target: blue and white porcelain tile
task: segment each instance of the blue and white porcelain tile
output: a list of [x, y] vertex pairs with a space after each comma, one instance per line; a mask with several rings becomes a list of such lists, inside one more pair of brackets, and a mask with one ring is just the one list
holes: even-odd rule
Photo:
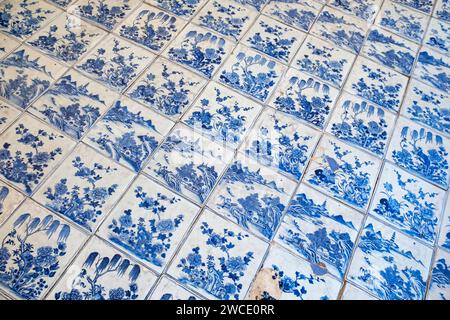
[[248, 48], [243, 45], [238, 45], [232, 54], [217, 75], [217, 80], [242, 93], [260, 101], [265, 102], [270, 97], [277, 85], [286, 69], [284, 65], [262, 55], [257, 51]]
[[362, 232], [348, 272], [347, 278], [351, 281], [368, 291], [380, 299], [387, 300], [423, 300], [425, 296], [427, 278], [428, 278], [433, 250], [374, 219], [369, 217]]
[[173, 260], [167, 272], [181, 283], [209, 299], [233, 300], [244, 299], [247, 292], [268, 247], [266, 243], [206, 209], [202, 214], [180, 250]]
[[379, 157], [382, 158], [388, 146], [389, 140], [393, 131], [396, 118], [394, 114], [368, 102], [344, 92], [339, 98], [332, 116], [328, 124], [326, 131], [349, 144], [354, 145]]
[[161, 272], [173, 256], [200, 209], [195, 205], [144, 176], [139, 176], [133, 183], [115, 208], [103, 223], [99, 230], [98, 235], [109, 241], [117, 247], [139, 260], [148, 267], [157, 271]]
[[70, 70], [63, 76], [40, 98], [30, 107], [28, 111], [37, 117], [43, 120], [77, 140], [82, 138], [111, 105], [118, 96], [115, 92], [94, 82], [75, 71]]
[[32, 194], [36, 188], [58, 165], [67, 155], [75, 145], [75, 141], [61, 134], [54, 129], [44, 124], [25, 113], [0, 136], [0, 178], [10, 183], [28, 195]]
[[11, 37], [3, 34], [0, 34], [0, 59], [4, 58], [6, 56], [20, 45], [20, 42], [14, 38]]
[[126, 93], [129, 97], [141, 103], [158, 111], [176, 121], [193, 102], [207, 81], [200, 76], [174, 63], [163, 58], [157, 58], [145, 73], [140, 76], [140, 77]]
[[436, 0], [435, 9], [433, 15], [437, 18], [442, 20], [443, 21], [450, 22], [450, 0]]
[[186, 20], [191, 19], [208, 0], [145, 0], [145, 2], [169, 12], [177, 16]]
[[150, 289], [156, 281], [157, 277], [143, 266], [133, 261], [126, 255], [114, 249], [101, 240], [96, 237], [92, 237], [69, 267], [66, 272], [47, 296], [47, 300], [144, 300]]
[[249, 129], [262, 109], [261, 105], [251, 100], [220, 84], [211, 82], [203, 91], [196, 101], [183, 116], [182, 121], [203, 135], [216, 142], [227, 146], [230, 148], [237, 148], [247, 133]]
[[301, 184], [288, 207], [283, 221], [276, 237], [276, 241], [298, 254], [308, 261], [312, 270], [319, 275], [329, 273], [340, 279], [343, 278], [353, 251], [357, 235], [362, 223], [363, 215], [356, 211], [347, 207], [335, 200], [320, 193], [307, 185]]
[[407, 77], [397, 72], [362, 57], [358, 57], [348, 78], [345, 85], [344, 90], [354, 95], [361, 97], [390, 111], [398, 112], [405, 92], [408, 79]]
[[266, 6], [263, 11], [264, 14], [269, 16], [286, 24], [303, 31], [308, 32], [313, 24], [323, 6], [320, 1], [304, 0], [289, 1], [283, 0], [271, 0]]
[[62, 14], [38, 32], [27, 41], [28, 44], [41, 51], [53, 58], [60, 61], [71, 65], [75, 63], [101, 39], [105, 36], [106, 32], [82, 20], [78, 17], [73, 15]]
[[306, 34], [302, 33], [297, 30], [278, 22], [275, 20], [261, 15], [243, 39], [242, 43], [251, 48], [264, 54], [285, 64], [289, 64], [306, 36]]
[[425, 45], [440, 52], [445, 55], [450, 56], [450, 24], [440, 20], [433, 18], [430, 21], [423, 43]]
[[[276, 245], [271, 247], [270, 251], [259, 272], [269, 271], [272, 275], [272, 279], [278, 283], [277, 297], [273, 292], [262, 291], [260, 295], [256, 297], [250, 296], [251, 299], [255, 299], [299, 300], [336, 300], [338, 296], [341, 285], [341, 283], [328, 275], [322, 273], [318, 273], [305, 261], [293, 255], [284, 249]], [[258, 283], [255, 281], [254, 286]]]
[[246, 6], [250, 8], [252, 8], [252, 10], [257, 10], [255, 11], [261, 12], [270, 0], [232, 0], [234, 1], [241, 4]]
[[406, 234], [423, 241], [432, 247], [436, 241], [442, 219], [441, 218], [444, 205], [445, 192], [439, 188], [432, 185], [404, 171], [389, 163], [386, 163], [380, 175], [376, 192], [374, 194], [369, 213], [374, 216], [399, 229]]
[[232, 42], [203, 28], [190, 24], [180, 32], [178, 36], [169, 46], [165, 51], [164, 56], [195, 71], [208, 79], [212, 78], [215, 73], [225, 60], [227, 56], [231, 53], [233, 47]]
[[38, 97], [54, 82], [62, 75], [67, 68], [54, 61], [37, 51], [25, 46], [21, 46], [13, 52], [4, 58], [0, 60], [0, 85], [1, 83], [0, 97], [1, 97], [18, 107], [25, 109]]
[[444, 251], [445, 250], [438, 249], [436, 253], [435, 260], [432, 271], [430, 284], [428, 288], [427, 296], [427, 300], [448, 300], [450, 297], [450, 254]]
[[320, 137], [320, 133], [313, 129], [280, 112], [268, 108], [263, 111], [246, 140], [239, 149], [248, 156], [256, 160], [263, 165], [270, 167], [296, 180], [300, 180], [311, 156]]
[[438, 245], [450, 251], [450, 198], [448, 195], [447, 200], [447, 202], [445, 207], [444, 214], [442, 221], [442, 224], [439, 238]]
[[133, 82], [155, 57], [155, 55], [140, 47], [113, 35], [110, 35], [96, 46], [83, 60], [79, 61], [76, 67], [79, 71], [83, 72], [97, 81], [117, 91], [122, 92]]
[[447, 94], [424, 84], [412, 78], [409, 83], [409, 87], [404, 99], [401, 114], [421, 124], [426, 125], [438, 131], [444, 135], [449, 136], [450, 134], [450, 96]]
[[448, 189], [449, 180], [450, 140], [421, 125], [404, 118], [400, 117], [397, 122], [396, 127], [387, 154], [386, 159], [391, 161], [398, 166], [407, 170], [445, 189]]
[[259, 13], [234, 1], [224, 1], [212, 0], [207, 3], [197, 15], [193, 18], [192, 22], [216, 32], [234, 41], [239, 41], [241, 38], [251, 26]]
[[368, 58], [385, 66], [393, 69], [406, 75], [410, 75], [412, 71], [414, 63], [419, 47], [418, 45], [401, 37], [391, 33], [379, 27], [373, 27], [370, 31], [362, 50], [362, 54]]
[[166, 276], [162, 276], [159, 282], [147, 300], [202, 300], [196, 294], [192, 293], [188, 290], [178, 284]]
[[1, 31], [20, 40], [23, 40], [32, 35], [54, 18], [62, 13], [62, 11], [56, 7], [46, 2], [39, 0], [5, 0], [0, 5], [0, 31]]
[[365, 211], [369, 203], [374, 187], [380, 166], [381, 161], [374, 156], [359, 150], [329, 136], [323, 136], [309, 164], [304, 180], [312, 186], [360, 210]]
[[26, 200], [0, 228], [1, 247], [0, 270], [0, 286], [16, 298], [29, 300], [42, 299], [47, 292], [61, 275], [82, 245], [87, 240], [87, 236], [58, 216], [51, 213], [31, 200]]
[[319, 16], [311, 29], [311, 33], [325, 40], [329, 41], [335, 45], [356, 54], [358, 54], [362, 47], [368, 28], [368, 23], [353, 16], [347, 15], [336, 9], [328, 7], [325, 7]]
[[270, 106], [295, 118], [303, 121], [320, 129], [324, 128], [339, 93], [339, 91], [325, 83], [297, 70], [290, 68], [283, 77], [283, 79], [280, 83], [270, 102]]
[[368, 22], [372, 22], [380, 9], [383, 0], [351, 0], [353, 1], [347, 0], [329, 0], [329, 5], [337, 8], [345, 12], [353, 15]]
[[145, 168], [144, 172], [166, 186], [199, 204], [203, 204], [213, 189], [225, 167], [231, 160], [233, 154], [229, 149], [209, 140], [205, 137], [182, 124], [177, 124], [161, 145]]
[[355, 286], [350, 283], [347, 282], [345, 285], [344, 292], [342, 293], [341, 300], [377, 300], [377, 299], [368, 293]]
[[141, 0], [78, 0], [73, 6], [69, 6], [68, 11], [70, 13], [75, 14], [90, 22], [99, 26], [109, 31], [113, 30], [117, 25], [121, 22], [140, 4]]
[[436, 0], [392, 0], [395, 2], [409, 7], [430, 15], [431, 15], [433, 6]]
[[22, 202], [26, 197], [21, 193], [12, 187], [0, 181], [0, 226], [7, 219]]
[[383, 5], [377, 17], [376, 24], [397, 34], [415, 42], [421, 43], [425, 33], [430, 17], [422, 13], [388, 0], [386, 0]]
[[127, 170], [116, 164], [87, 146], [79, 144], [70, 155], [64, 161], [61, 165], [40, 188], [35, 194], [34, 199], [51, 210], [58, 213], [83, 228], [90, 232], [94, 232], [98, 226], [126, 190], [132, 179], [133, 175]]
[[100, 152], [112, 159], [122, 164], [136, 172], [141, 170], [150, 156], [163, 138], [169, 131], [173, 127], [174, 123], [155, 112], [144, 107], [126, 97], [122, 98], [114, 103], [114, 104], [103, 117], [84, 138], [84, 142], [92, 146]]
[[445, 56], [423, 47], [419, 53], [416, 65], [413, 73], [413, 77], [427, 84], [445, 92], [450, 92], [450, 57]]
[[185, 23], [183, 20], [175, 16], [145, 4], [144, 4], [135, 11], [117, 28], [116, 33], [123, 37], [156, 53], [161, 52], [180, 30], [184, 27]]
[[341, 87], [349, 72], [355, 59], [355, 55], [349, 52], [334, 46], [328, 42], [312, 36], [308, 36], [302, 45], [292, 63], [292, 67], [317, 77], [335, 87]]
[[0, 101], [0, 134], [9, 127], [11, 123], [12, 123], [18, 118], [21, 113], [21, 111], [7, 103]]
[[232, 220], [243, 228], [252, 232], [268, 240], [272, 239], [281, 222], [283, 215], [296, 186], [296, 183], [278, 174], [274, 171], [264, 166], [257, 164], [254, 160], [250, 159], [240, 153], [226, 170], [214, 192], [208, 201], [207, 206], [216, 212]]

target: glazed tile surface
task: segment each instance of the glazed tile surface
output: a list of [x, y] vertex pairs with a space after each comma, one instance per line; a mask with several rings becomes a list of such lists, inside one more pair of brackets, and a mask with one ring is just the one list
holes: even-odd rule
[[311, 299], [371, 300], [376, 299], [450, 299], [450, 226], [450, 4], [447, 0], [5, 0], [0, 2], [0, 241], [0, 299], [94, 300]]

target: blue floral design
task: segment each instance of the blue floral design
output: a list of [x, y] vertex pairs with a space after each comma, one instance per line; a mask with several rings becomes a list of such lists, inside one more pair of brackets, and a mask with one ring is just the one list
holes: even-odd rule
[[410, 7], [426, 13], [431, 13], [432, 8], [434, 0], [393, 0], [396, 2]]
[[[420, 176], [437, 184], [446, 188], [448, 185], [448, 169], [449, 167], [447, 159], [448, 153], [443, 145], [443, 141], [442, 137], [422, 128], [418, 130], [410, 128], [409, 126], [404, 126], [401, 131], [400, 150], [392, 150], [392, 159], [398, 166], [414, 172]], [[426, 146], [428, 144], [431, 146]]]
[[430, 23], [428, 31], [429, 36], [427, 38], [425, 44], [430, 46], [448, 55], [450, 51], [450, 45], [449, 41], [450, 37], [450, 26], [447, 24], [438, 20], [433, 19]]
[[92, 231], [92, 225], [96, 222], [98, 217], [103, 214], [102, 207], [106, 202], [115, 192], [118, 186], [117, 184], [113, 184], [108, 187], [101, 187], [97, 186], [98, 182], [104, 178], [101, 174], [110, 174], [118, 169], [104, 166], [98, 163], [93, 163], [91, 167], [87, 166], [78, 155], [71, 163], [76, 170], [75, 175], [79, 180], [87, 182], [87, 186], [81, 186], [75, 183], [69, 190], [68, 183], [68, 178], [62, 178], [53, 188], [49, 187], [44, 193], [48, 201], [45, 205], [49, 208], [65, 216], [90, 231]]
[[412, 40], [420, 43], [425, 31], [422, 25], [421, 17], [413, 14], [408, 14], [409, 10], [407, 9], [401, 9], [401, 7], [392, 4], [393, 11], [389, 10], [385, 10], [383, 15], [379, 22], [381, 26], [385, 27], [394, 31]]
[[224, 256], [218, 256], [208, 255], [206, 258], [202, 256], [201, 247], [196, 247], [184, 258], [182, 258], [177, 266], [185, 276], [178, 277], [181, 282], [203, 290], [221, 300], [239, 299], [240, 294], [243, 286], [240, 280], [245, 274], [246, 268], [253, 259], [253, 252], [249, 251], [241, 256], [231, 256], [229, 251], [235, 247], [235, 241], [241, 241], [247, 239], [248, 235], [235, 232], [225, 228], [222, 233], [217, 233], [204, 221], [200, 227], [202, 235], [206, 236], [206, 245], [222, 252]]
[[[38, 217], [33, 217], [28, 213], [24, 213], [17, 218], [13, 225], [13, 229], [3, 237], [0, 249], [0, 283], [7, 287], [16, 294], [24, 299], [38, 299], [43, 292], [48, 286], [48, 279], [55, 277], [60, 268], [59, 258], [66, 255], [66, 241], [70, 234], [71, 229], [68, 225], [50, 215], [45, 216], [42, 220]], [[37, 246], [29, 241], [29, 237], [40, 234], [45, 235], [50, 239], [57, 231], [58, 233], [56, 244]], [[23, 225], [25, 227], [19, 230]]]
[[426, 51], [421, 51], [419, 54], [416, 69], [420, 68], [422, 70], [419, 75], [421, 79], [427, 82], [436, 88], [441, 90], [444, 92], [450, 92], [450, 65], [444, 57], [438, 57], [434, 56]]
[[449, 0], [441, 0], [440, 3], [440, 7], [437, 8], [435, 12], [435, 15], [439, 18], [447, 22], [450, 22], [450, 4]]
[[371, 21], [373, 17], [377, 12], [376, 7], [374, 1], [360, 0], [332, 0], [329, 4], [354, 15], [358, 17], [367, 21]]
[[129, 4], [129, 0], [121, 0], [122, 4], [120, 5], [115, 5], [110, 3], [106, 0], [90, 0], [84, 5], [78, 6], [77, 11], [78, 14], [87, 19], [99, 24], [103, 26], [109, 30], [112, 30], [119, 21], [124, 18], [127, 13], [132, 9]]
[[5, 204], [6, 198], [7, 198], [9, 193], [10, 193], [9, 188], [5, 186], [1, 186], [0, 189], [0, 217], [3, 213], [3, 209]]
[[[432, 287], [435, 286], [442, 289], [447, 289], [450, 284], [450, 266], [448, 266], [444, 258], [440, 258], [442, 259], [437, 260], [435, 265], [432, 271], [432, 273], [429, 292]], [[447, 291], [444, 291], [444, 293], [441, 292], [439, 293], [442, 300], [446, 300], [447, 297], [443, 294]]]
[[252, 7], [256, 9], [259, 12], [261, 12], [263, 7], [268, 1], [269, 0], [233, 0], [243, 5], [247, 5]]
[[243, 52], [239, 52], [235, 57], [236, 62], [232, 64], [230, 71], [223, 70], [220, 76], [220, 81], [253, 97], [261, 101], [265, 101], [275, 85], [277, 80], [280, 76], [274, 69], [276, 65], [275, 62], [267, 59], [258, 54], [247, 54]]
[[[270, 12], [270, 15], [275, 17], [285, 23], [292, 26], [304, 31], [308, 32], [314, 21], [317, 15], [314, 11], [308, 9], [308, 7], [315, 8], [307, 2], [301, 2], [306, 7], [298, 8], [289, 6], [289, 4], [295, 4], [295, 2], [288, 0], [281, 0], [276, 1], [272, 1], [271, 3], [273, 7]], [[283, 5], [284, 6], [278, 5], [277, 1]]]
[[49, 1], [55, 4], [65, 8], [69, 6], [68, 5], [72, 3], [75, 0], [51, 0]]
[[[221, 64], [225, 55], [224, 45], [226, 43], [224, 39], [214, 35], [209, 32], [205, 33], [198, 32], [194, 30], [190, 30], [185, 36], [180, 48], [171, 47], [168, 53], [170, 58], [195, 70], [207, 77], [211, 78], [216, 67]], [[199, 45], [203, 43], [207, 46], [204, 48]]]
[[[56, 292], [54, 296], [56, 300], [134, 300], [139, 298], [138, 293], [138, 286], [135, 281], [139, 278], [141, 270], [139, 265], [135, 264], [124, 258], [120, 254], [116, 254], [112, 257], [102, 256], [97, 252], [93, 250], [88, 256], [85, 261], [79, 274], [72, 280], [71, 290], [66, 292], [62, 291]], [[105, 287], [98, 282], [106, 275], [116, 274], [117, 277], [122, 277], [128, 270], [129, 288], [124, 288], [120, 287], [112, 288], [107, 292]]]
[[193, 15], [196, 11], [201, 1], [202, 0], [155, 0], [155, 5], [172, 13], [176, 15], [181, 17], [188, 18]]

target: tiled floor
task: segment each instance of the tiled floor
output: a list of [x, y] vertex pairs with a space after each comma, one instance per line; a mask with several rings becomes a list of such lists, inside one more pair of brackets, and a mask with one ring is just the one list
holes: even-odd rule
[[3, 0], [0, 6], [0, 299], [450, 299], [450, 168], [450, 0], [74, 0]]

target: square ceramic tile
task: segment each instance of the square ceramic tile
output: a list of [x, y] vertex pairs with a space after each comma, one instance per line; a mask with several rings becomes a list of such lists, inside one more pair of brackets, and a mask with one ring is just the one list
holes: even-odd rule
[[185, 111], [188, 106], [194, 101], [196, 96], [201, 92], [202, 87], [206, 84], [206, 80], [200, 76], [183, 68], [172, 62], [162, 58], [158, 58], [127, 92], [127, 95], [133, 99], [155, 109], [176, 121]]
[[380, 160], [366, 153], [328, 136], [324, 136], [317, 148], [310, 162], [304, 180], [314, 187], [361, 210], [366, 210], [373, 191], [380, 165]]
[[363, 44], [365, 36], [367, 31], [368, 25], [367, 23], [355, 17], [342, 13], [338, 10], [327, 7], [324, 8], [311, 29], [311, 33], [328, 41], [339, 47], [343, 48], [352, 52], [353, 53], [358, 54]]
[[443, 21], [437, 20], [439, 19], [432, 18], [428, 27], [423, 43], [431, 48], [436, 50], [450, 57], [450, 24]]
[[212, 30], [234, 41], [239, 41], [239, 40], [253, 23], [259, 13], [234, 1], [225, 1], [212, 0], [207, 3], [192, 21], [201, 26]]
[[263, 13], [286, 24], [303, 31], [308, 32], [319, 13], [319, 12], [323, 5], [319, 1], [303, 0], [291, 1], [277, 0], [273, 0], [265, 7]]
[[448, 189], [449, 177], [449, 165], [450, 157], [448, 153], [450, 150], [450, 140], [416, 123], [401, 117], [397, 120], [396, 128], [393, 135], [386, 158], [394, 163], [398, 166], [407, 170], [445, 189]]
[[75, 14], [109, 31], [113, 29], [121, 22], [140, 4], [141, 0], [79, 0], [72, 6], [70, 6], [68, 12]]
[[283, 214], [291, 196], [295, 189], [296, 183], [257, 163], [241, 154], [239, 154], [225, 172], [221, 180], [207, 204], [208, 207], [234, 221], [245, 229], [249, 230], [262, 237], [269, 240], [273, 237], [282, 220]]
[[21, 46], [6, 57], [0, 60], [0, 79], [1, 87], [0, 96], [16, 106], [25, 109], [38, 97], [55, 81], [63, 74], [66, 68], [36, 51], [25, 46]]
[[350, 283], [347, 282], [345, 286], [344, 291], [341, 297], [341, 300], [377, 300], [377, 299], [366, 292], [355, 286]]
[[362, 54], [380, 64], [402, 73], [406, 75], [410, 75], [419, 47], [418, 45], [401, 37], [391, 33], [378, 27], [372, 27], [362, 50]]
[[438, 249], [436, 254], [435, 261], [432, 271], [430, 284], [429, 285], [427, 296], [427, 300], [448, 300], [450, 296], [450, 254], [442, 250]]
[[34, 192], [36, 188], [49, 174], [62, 161], [75, 145], [74, 141], [52, 129], [29, 115], [25, 114], [5, 131], [0, 137], [0, 178], [10, 183], [29, 195]]
[[175, 191], [198, 203], [203, 204], [214, 187], [220, 176], [233, 155], [230, 150], [211, 141], [182, 124], [177, 124], [170, 134], [164, 141], [151, 159], [144, 171], [158, 181]]
[[192, 18], [205, 3], [208, 0], [144, 0], [148, 3], [172, 13], [173, 14], [187, 20], [188, 19]]
[[129, 86], [156, 56], [143, 49], [129, 42], [114, 36], [110, 35], [105, 39], [82, 60], [76, 65], [77, 69], [105, 85], [117, 91], [122, 92]]
[[7, 219], [25, 198], [25, 196], [10, 186], [0, 181], [0, 226]]
[[241, 92], [262, 102], [264, 102], [270, 97], [286, 68], [281, 64], [263, 56], [257, 52], [242, 45], [239, 45], [224, 65], [218, 75], [218, 80], [223, 83]]
[[273, 19], [264, 16], [260, 16], [241, 42], [249, 47], [283, 63], [288, 64], [295, 55], [306, 36], [306, 34], [302, 33], [297, 30], [280, 23]]
[[225, 59], [232, 52], [232, 42], [220, 36], [216, 35], [205, 29], [189, 24], [183, 31], [179, 33], [178, 37], [173, 41], [165, 52], [165, 56], [176, 62], [189, 68], [207, 78], [211, 78]]
[[320, 129], [324, 128], [339, 93], [339, 91], [325, 83], [314, 78], [306, 74], [290, 68], [286, 73], [272, 98], [270, 105], [274, 108], [287, 114], [295, 118], [303, 121]]
[[0, 261], [0, 286], [19, 299], [33, 300], [42, 299], [66, 268], [78, 250], [87, 239], [85, 235], [56, 215], [41, 207], [31, 200], [27, 200], [23, 203], [0, 229], [2, 259]]
[[93, 232], [105, 216], [112, 208], [126, 189], [133, 177], [130, 172], [114, 163], [87, 146], [80, 144], [75, 149], [69, 157], [67, 157], [61, 165], [42, 186], [35, 195], [34, 199], [44, 205], [48, 208], [64, 216], [88, 231]]
[[98, 234], [140, 261], [148, 267], [160, 273], [173, 256], [195, 218], [200, 208], [147, 178], [143, 176], [139, 176], [128, 190], [100, 228]]
[[167, 134], [174, 124], [173, 122], [127, 98], [122, 97], [105, 115], [86, 136], [84, 141], [89, 144], [108, 157], [122, 164], [136, 172], [140, 171], [143, 167], [151, 154], [156, 148], [163, 137]]
[[100, 239], [93, 236], [81, 251], [57, 284], [52, 290], [46, 298], [50, 300], [144, 300], [150, 289], [157, 279], [155, 275], [141, 265], [133, 261], [126, 255], [114, 249]]
[[350, 260], [358, 233], [362, 223], [363, 215], [322, 194], [308, 186], [301, 184], [289, 205], [280, 228], [277, 233], [276, 241], [300, 255], [308, 261], [317, 274], [329, 273], [341, 279], [343, 278]]
[[18, 118], [21, 113], [22, 112], [18, 109], [2, 101], [0, 101], [0, 133], [1, 133], [5, 130]]
[[389, 163], [386, 163], [380, 175], [376, 192], [375, 192], [369, 213], [393, 226], [398, 228], [403, 232], [411, 236], [423, 241], [432, 246], [436, 242], [437, 236], [441, 222], [441, 215], [445, 204], [444, 202], [445, 192], [438, 188], [400, 169]]
[[263, 241], [243, 231], [237, 226], [206, 210], [202, 214], [175, 258], [174, 258], [167, 273], [184, 285], [210, 299], [231, 300], [243, 299], [257, 271], [267, 247]]
[[162, 51], [166, 46], [183, 27], [185, 23], [183, 20], [172, 15], [147, 5], [142, 5], [135, 11], [118, 27], [117, 32], [121, 36], [157, 53]]
[[441, 19], [443, 21], [450, 22], [450, 1], [448, 0], [436, 0], [435, 9], [433, 15], [439, 19]]
[[1, 21], [0, 30], [10, 35], [22, 40], [32, 35], [41, 28], [58, 15], [61, 15], [61, 10], [45, 2], [38, 0], [5, 0], [0, 5], [0, 15], [2, 16]]
[[392, 0], [395, 2], [401, 4], [425, 13], [429, 15], [432, 13], [433, 4], [437, 1], [433, 0], [419, 0], [421, 1], [413, 0]]
[[0, 34], [0, 59], [4, 58], [4, 57], [20, 45], [20, 42], [17, 40], [13, 38], [6, 35]]
[[417, 62], [413, 73], [413, 77], [427, 84], [445, 92], [450, 92], [450, 58], [423, 47], [418, 56]]
[[76, 62], [100, 40], [106, 35], [106, 32], [82, 20], [78, 17], [73, 15], [64, 14], [59, 16], [44, 28], [38, 32], [26, 42], [35, 48], [40, 50], [51, 57], [65, 63], [72, 64]]
[[272, 246], [270, 251], [261, 268], [255, 281], [247, 299], [269, 300], [273, 299], [278, 300], [333, 300], [337, 299], [341, 285], [339, 281], [327, 275], [320, 273], [305, 261], [298, 258], [278, 246]]
[[28, 111], [37, 117], [45, 121], [69, 135], [75, 139], [81, 139], [84, 135], [104, 113], [118, 96], [115, 92], [94, 82], [77, 72], [71, 70], [62, 77], [40, 98], [30, 107]]
[[313, 129], [298, 122], [294, 119], [280, 112], [270, 109], [266, 109], [262, 113], [254, 127], [245, 142], [239, 150], [265, 166], [271, 167], [288, 176], [296, 180], [300, 180], [313, 151], [320, 137], [320, 133]]
[[293, 67], [309, 74], [317, 77], [335, 87], [341, 87], [350, 70], [355, 58], [355, 55], [338, 48], [323, 40], [312, 36], [308, 36], [301, 47], [293, 61], [292, 66]]
[[163, 276], [150, 296], [147, 300], [200, 300], [200, 298], [186, 289], [182, 287], [174, 281], [167, 277], [168, 276]]
[[401, 101], [405, 92], [408, 79], [407, 77], [362, 57], [358, 57], [354, 65], [353, 69], [348, 78], [344, 89], [350, 93], [361, 97], [390, 111], [399, 112]]
[[333, 6], [345, 12], [353, 15], [368, 22], [372, 22], [380, 9], [383, 0], [351, 0], [353, 1], [345, 0], [330, 0], [329, 5]]
[[446, 205], [444, 211], [444, 215], [442, 220], [442, 224], [441, 228], [440, 233], [438, 244], [444, 248], [450, 251], [450, 198], [448, 195]]
[[384, 154], [388, 145], [396, 119], [395, 114], [389, 112], [380, 107], [371, 104], [357, 97], [344, 92], [337, 103], [333, 114], [327, 126], [327, 132], [348, 143], [352, 144], [381, 158]]
[[450, 136], [450, 96], [447, 94], [424, 84], [412, 78], [409, 83], [409, 87], [404, 99], [401, 114], [417, 122], [428, 126], [436, 130], [445, 135]]
[[251, 126], [262, 109], [261, 105], [249, 99], [222, 85], [211, 82], [204, 90], [197, 100], [188, 110], [183, 116], [182, 121], [203, 135], [219, 143], [224, 144], [231, 148], [236, 148], [244, 138]]
[[418, 43], [421, 43], [430, 18], [424, 14], [388, 0], [384, 2], [384, 3], [376, 21], [377, 24], [399, 35]]
[[371, 293], [380, 299], [387, 300], [423, 300], [425, 295], [426, 283], [428, 276], [431, 262], [432, 250], [418, 242], [404, 235], [369, 217], [362, 232], [348, 272], [348, 279]]

